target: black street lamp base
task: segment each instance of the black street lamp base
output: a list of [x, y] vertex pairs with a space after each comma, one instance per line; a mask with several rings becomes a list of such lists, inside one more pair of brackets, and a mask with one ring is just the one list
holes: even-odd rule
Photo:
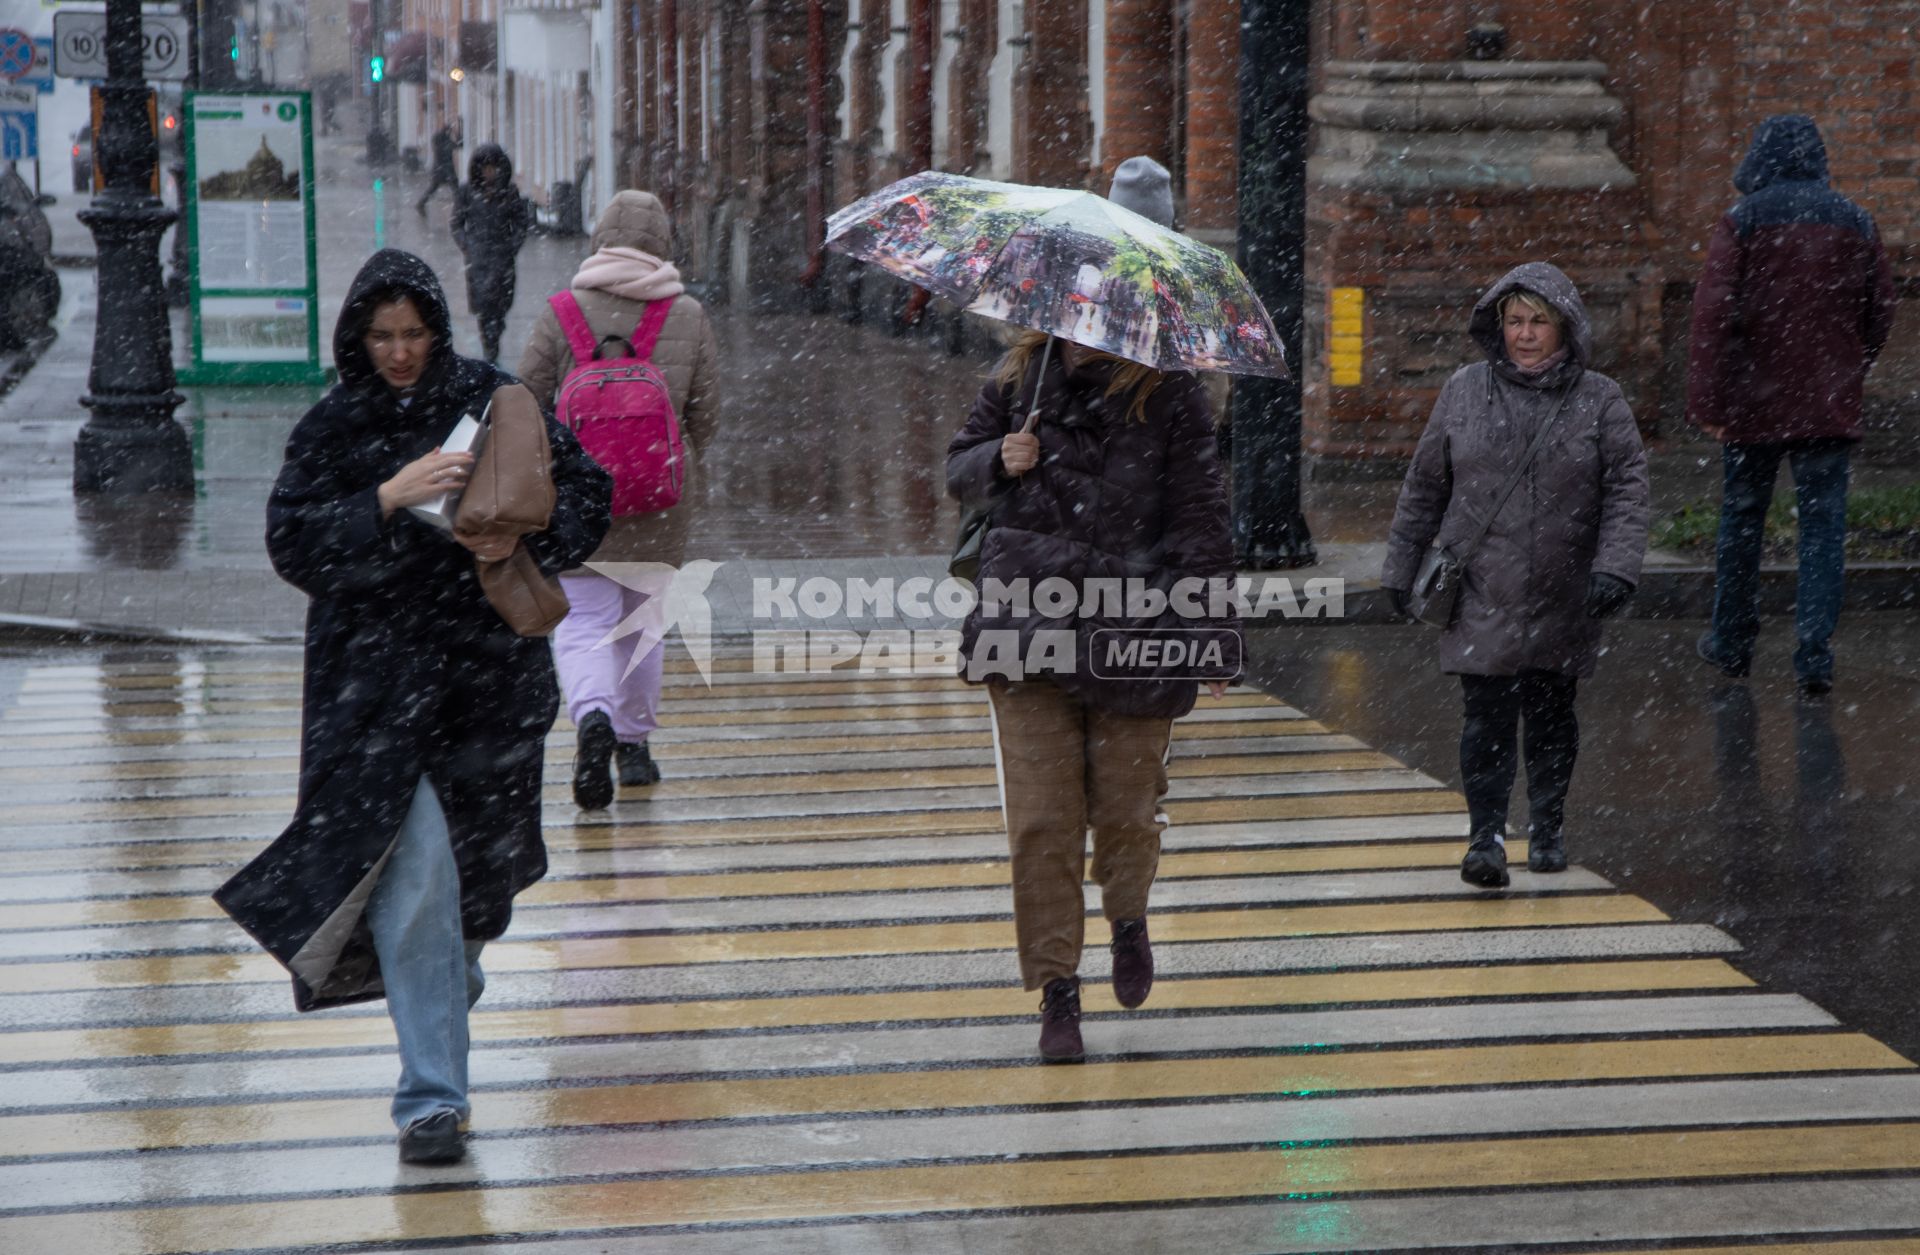
[[194, 487], [194, 468], [190, 442], [187, 431], [174, 421], [123, 426], [105, 426], [96, 418], [82, 428], [75, 441], [73, 484], [75, 493], [191, 493]]

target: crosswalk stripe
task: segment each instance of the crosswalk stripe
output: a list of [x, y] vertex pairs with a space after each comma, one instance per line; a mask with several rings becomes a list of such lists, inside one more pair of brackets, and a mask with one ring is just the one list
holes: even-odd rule
[[[1475, 966], [1163, 980], [1155, 988], [1152, 1007], [1158, 1011], [1609, 993], [1751, 988], [1753, 982], [1720, 959], [1695, 959]], [[798, 1028], [868, 1023], [1026, 1017], [1033, 1009], [1034, 995], [1006, 986], [784, 997], [678, 1001], [627, 1008], [570, 1009], [548, 1014], [475, 1009], [470, 1018], [475, 1041], [598, 1035], [624, 1036]], [[78, 1030], [27, 1030], [0, 1034], [0, 1064], [17, 1065], [55, 1059], [96, 1059], [378, 1047], [390, 1046], [393, 1034], [386, 1018], [361, 1016]], [[1120, 1011], [1107, 985], [1089, 983], [1082, 994], [1089, 1014]]]
[[253, 1247], [460, 1239], [500, 1232], [527, 1235], [854, 1216], [895, 1216], [1000, 1209], [1255, 1198], [1302, 1192], [1339, 1196], [1358, 1193], [1531, 1187], [1645, 1180], [1653, 1163], [1665, 1178], [1684, 1181], [1831, 1173], [1839, 1163], [1852, 1172], [1920, 1169], [1920, 1122], [1801, 1127], [1788, 1138], [1771, 1129], [1693, 1130], [1460, 1140], [1439, 1155], [1426, 1143], [1311, 1146], [1250, 1150], [876, 1168], [856, 1171], [678, 1177], [550, 1186], [498, 1186], [481, 1195], [462, 1190], [391, 1194], [374, 1207], [344, 1208], [336, 1198], [120, 1211], [98, 1211], [0, 1219], [0, 1247], [130, 1255], [228, 1249], [237, 1236]]
[[[927, 953], [1011, 949], [1013, 940], [1010, 920], [978, 923], [932, 923], [519, 942], [508, 940], [488, 948], [492, 970], [514, 971], [674, 965], [778, 958]], [[1666, 917], [1644, 900], [1625, 895], [1393, 903], [1169, 913], [1156, 918], [1155, 938], [1169, 942], [1368, 932], [1413, 932], [1459, 929], [1535, 927], [1663, 921]], [[68, 989], [280, 980], [283, 970], [266, 956], [165, 955], [139, 959], [0, 964], [0, 994], [42, 993]]]

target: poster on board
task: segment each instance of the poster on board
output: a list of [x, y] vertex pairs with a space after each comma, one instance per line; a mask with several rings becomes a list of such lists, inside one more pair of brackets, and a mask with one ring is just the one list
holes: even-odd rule
[[194, 356], [187, 383], [261, 383], [316, 382], [324, 378], [319, 361], [312, 142], [309, 94], [302, 92], [195, 92], [186, 97], [187, 207]]

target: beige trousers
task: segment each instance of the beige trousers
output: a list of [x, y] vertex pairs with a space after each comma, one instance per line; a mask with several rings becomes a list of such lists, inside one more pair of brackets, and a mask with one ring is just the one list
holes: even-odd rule
[[1092, 879], [1101, 887], [1104, 916], [1111, 922], [1145, 916], [1166, 820], [1159, 804], [1167, 789], [1166, 760], [1172, 720], [1115, 715], [1089, 707], [1047, 680], [991, 686], [995, 744], [1009, 845], [1019, 961], [1026, 989], [1033, 990], [1078, 970], [1084, 935], [1086, 831], [1093, 831]]

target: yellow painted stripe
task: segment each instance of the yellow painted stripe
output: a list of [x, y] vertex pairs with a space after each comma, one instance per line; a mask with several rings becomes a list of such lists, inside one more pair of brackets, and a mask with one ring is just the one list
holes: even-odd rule
[[[301, 710], [301, 696], [298, 684], [287, 686], [274, 696], [233, 696], [189, 688], [170, 700], [151, 692], [141, 698], [108, 696], [106, 700], [87, 700], [88, 694], [41, 693], [26, 689], [21, 696], [41, 699], [15, 702], [7, 711], [7, 719], [73, 718], [106, 715], [113, 718], [162, 716], [189, 713], [199, 716]], [[829, 695], [863, 695], [911, 692], [930, 694], [983, 696], [978, 688], [952, 677], [916, 677], [896, 679], [817, 679], [759, 684], [732, 684], [716, 688], [683, 685], [669, 698], [673, 708], [694, 707], [709, 699]]]
[[[925, 693], [927, 703], [887, 705], [859, 702], [860, 692], [839, 693], [833, 685], [781, 691], [781, 696], [846, 696], [848, 701], [790, 708], [703, 710], [714, 699], [755, 696], [714, 690], [709, 699], [683, 698], [669, 706], [663, 726], [683, 725], [704, 726], [718, 721], [738, 723], [799, 722], [821, 719], [883, 719], [913, 717], [959, 717], [944, 715], [898, 715], [891, 712], [960, 709], [962, 715], [978, 713], [987, 703], [983, 690], [961, 686], [921, 689], [896, 686], [887, 691]], [[204, 721], [230, 716], [280, 712], [295, 715], [301, 707], [298, 701], [253, 699], [213, 701], [139, 702], [62, 706], [15, 706], [0, 717], [0, 736], [32, 736], [34, 724], [78, 719], [181, 718]], [[1291, 708], [1265, 693], [1241, 692], [1210, 700], [1204, 709]], [[570, 731], [571, 722], [562, 716], [554, 727]]]
[[1773, 1128], [1479, 1139], [1448, 1142], [1444, 1153], [1420, 1143], [995, 1162], [826, 1172], [811, 1171], [411, 1193], [353, 1200], [351, 1207], [331, 1198], [75, 1213], [0, 1220], [0, 1249], [119, 1255], [266, 1247], [470, 1238], [492, 1233], [525, 1234], [847, 1216], [889, 1216], [981, 1210], [1203, 1200], [1521, 1186], [1544, 1187], [1652, 1179], [1689, 1181], [1834, 1172], [1920, 1170], [1920, 1123], [1804, 1126], [1788, 1137]]
[[[997, 784], [994, 767], [941, 766], [931, 767], [800, 773], [742, 773], [728, 776], [669, 779], [633, 796], [656, 800], [698, 800], [716, 798], [800, 796], [852, 792], [878, 792], [944, 788], [985, 788]], [[293, 794], [227, 795], [91, 800], [86, 795], [92, 791], [80, 787], [72, 799], [0, 808], [0, 825], [36, 822], [81, 822], [291, 812], [295, 801]], [[1399, 761], [1373, 751], [1330, 751], [1292, 755], [1240, 755], [1178, 760], [1168, 770], [1172, 778], [1243, 777], [1365, 770], [1405, 770]], [[565, 802], [571, 799], [570, 785], [550, 782], [542, 791], [545, 802]]]
[[[675, 840], [699, 842], [749, 836], [763, 839], [770, 833], [849, 837], [915, 831], [968, 832], [1000, 829], [1000, 808], [952, 809], [930, 812], [905, 809], [911, 797], [902, 795], [903, 810], [828, 816], [771, 817], [746, 820], [676, 821], [655, 825], [623, 814], [599, 823], [587, 816], [573, 826], [577, 830], [640, 825], [658, 836], [673, 831]], [[1205, 799], [1168, 803], [1165, 809], [1174, 823], [1230, 822], [1291, 818], [1435, 813], [1461, 808], [1461, 795], [1437, 789], [1429, 790], [1284, 795], [1276, 797]], [[268, 821], [292, 815], [292, 797], [244, 799], [204, 798], [156, 800], [147, 814], [108, 802], [81, 806], [17, 807], [0, 828], [65, 823], [155, 821], [256, 816]], [[574, 843], [579, 848], [593, 848], [584, 838]]]
[[[542, 971], [661, 966], [768, 959], [1005, 950], [1013, 948], [1013, 925], [1009, 919], [983, 922], [879, 925], [838, 928], [508, 941], [490, 946], [488, 968], [495, 971]], [[1386, 904], [1358, 904], [1167, 913], [1154, 917], [1154, 936], [1160, 942], [1211, 941], [1249, 938], [1662, 922], [1667, 917], [1644, 900], [1629, 895], [1559, 896], [1539, 898], [1470, 898]], [[0, 965], [0, 993], [34, 993], [109, 987], [117, 988], [282, 979], [282, 969], [266, 955], [162, 955], [135, 959], [71, 960]]]
[[[1907, 1062], [1867, 1036], [1832, 1035], [1519, 1045], [1278, 1055], [1244, 1058], [1095, 1063], [1067, 1070], [1017, 1067], [669, 1082], [488, 1093], [479, 1100], [477, 1119], [489, 1132], [793, 1116], [1210, 1098], [1250, 1095], [1282, 1096], [1427, 1087], [1908, 1068]], [[0, 1143], [34, 1154], [84, 1154], [312, 1139], [379, 1137], [386, 1133], [387, 1100], [354, 1098], [0, 1117]]]
[[[961, 863], [890, 863], [812, 871], [749, 871], [677, 876], [632, 875], [543, 881], [526, 890], [516, 899], [520, 905], [571, 906], [726, 898], [1003, 886], [1009, 883], [1008, 863], [999, 859], [984, 859]], [[1213, 851], [1162, 855], [1156, 880], [1452, 867], [1458, 856], [1458, 841], [1395, 844]], [[39, 929], [225, 918], [205, 895], [122, 898], [0, 904], [0, 929]], [[1525, 859], [1525, 843], [1515, 842], [1512, 856]]]
[[[1169, 979], [1156, 981], [1151, 1004], [1154, 1010], [1277, 1007], [1446, 999], [1752, 988], [1753, 982], [1720, 959], [1689, 959], [1370, 970], [1294, 975]], [[1035, 996], [1011, 987], [995, 987], [527, 1009], [472, 1012], [471, 1031], [474, 1041], [544, 1040], [845, 1025], [908, 1020], [964, 1020], [1030, 1016]], [[0, 1034], [0, 1064], [388, 1047], [394, 1039], [386, 1017], [304, 1017], [299, 1019], [76, 1030], [33, 1030]], [[1120, 1011], [1107, 984], [1090, 982], [1083, 989], [1083, 1004], [1088, 1012]]]
[[[265, 728], [113, 729], [101, 732], [44, 735], [21, 733], [17, 738], [32, 743], [21, 747], [39, 750], [72, 749], [94, 750], [103, 747], [170, 747], [269, 742], [297, 751], [297, 731], [290, 726]], [[677, 745], [698, 746], [695, 757], [800, 752], [829, 752], [870, 740], [906, 747], [907, 737], [966, 737], [964, 744], [991, 745], [986, 733], [962, 732], [904, 734], [862, 733], [851, 727], [842, 735], [809, 738], [700, 740], [676, 735], [675, 729], [665, 728], [656, 735], [656, 753]], [[1238, 737], [1325, 733], [1324, 725], [1305, 719], [1234, 721], [1179, 721], [1174, 726], [1175, 741]], [[983, 712], [970, 709], [968, 715], [984, 719]], [[800, 750], [788, 748], [797, 745], [819, 748]], [[12, 736], [0, 729], [0, 737]]]

